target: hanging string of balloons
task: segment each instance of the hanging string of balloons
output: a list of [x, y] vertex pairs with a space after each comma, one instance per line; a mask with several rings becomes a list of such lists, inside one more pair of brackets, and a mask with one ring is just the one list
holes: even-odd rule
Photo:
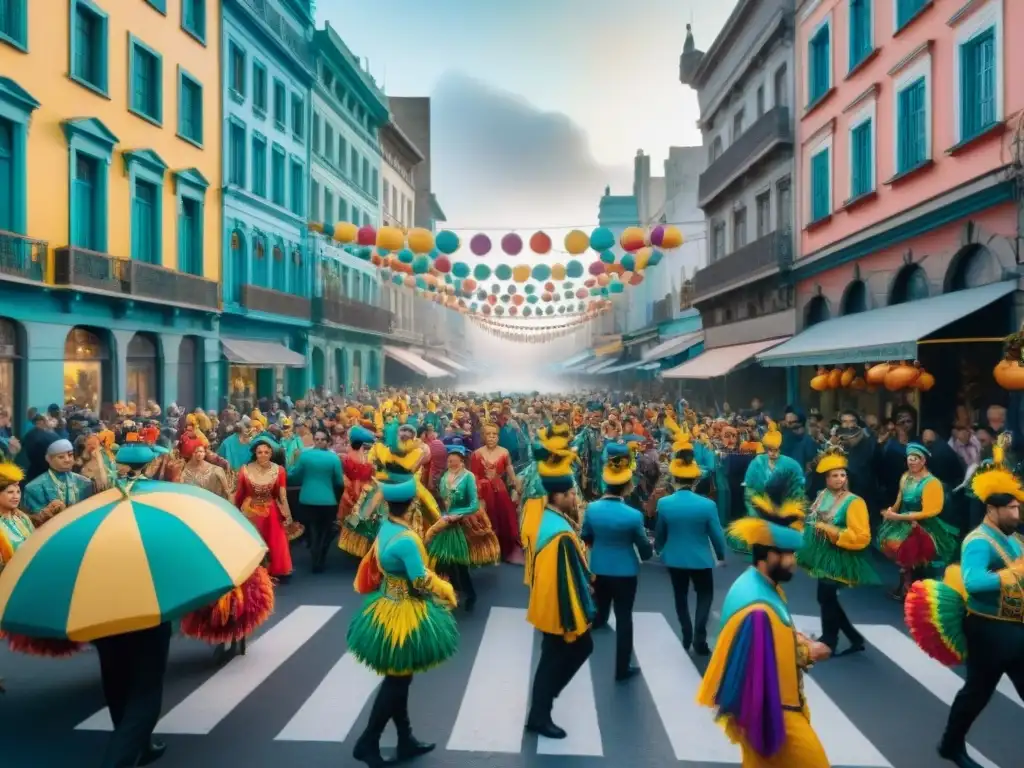
[[582, 325], [593, 320], [592, 316], [583, 317], [578, 320], [560, 327], [530, 328], [519, 327], [505, 328], [500, 325], [482, 322], [481, 318], [470, 315], [471, 321], [478, 327], [493, 337], [506, 341], [525, 343], [541, 343], [557, 339], [575, 333]]
[[559, 330], [569, 328], [576, 328], [596, 318], [596, 313], [582, 313], [558, 318], [549, 318], [559, 321], [555, 323], [542, 325], [536, 321], [525, 323], [519, 318], [510, 318], [488, 317], [481, 315], [474, 315], [469, 318], [474, 324], [480, 327], [511, 331], [525, 331], [536, 332], [550, 330]]

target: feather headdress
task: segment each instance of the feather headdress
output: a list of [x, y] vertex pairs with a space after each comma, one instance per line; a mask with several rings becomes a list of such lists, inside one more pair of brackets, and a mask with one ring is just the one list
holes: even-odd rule
[[782, 443], [782, 435], [774, 421], [769, 421], [767, 431], [761, 439], [761, 443], [764, 448], [774, 450], [780, 448]]
[[664, 425], [672, 436], [672, 460], [669, 466], [670, 475], [681, 480], [694, 480], [700, 477], [701, 470], [695, 459], [690, 430], [687, 421], [681, 427], [672, 417], [666, 417]]
[[24, 472], [18, 465], [12, 462], [4, 461], [0, 461], [0, 490], [16, 483], [20, 483], [24, 478]]
[[820, 474], [826, 474], [834, 470], [847, 468], [848, 464], [846, 453], [841, 446], [835, 445], [828, 445], [819, 453], [816, 459], [816, 472]]
[[777, 472], [767, 483], [763, 492], [750, 499], [756, 515], [739, 519], [730, 524], [727, 532], [730, 537], [744, 543], [748, 548], [758, 545], [794, 552], [801, 547], [804, 521], [806, 513], [806, 497], [788, 494], [790, 486], [784, 472]]
[[1011, 439], [1009, 433], [1002, 433], [993, 446], [993, 455], [991, 460], [980, 467], [972, 477], [970, 486], [973, 494], [984, 503], [993, 496], [1003, 494], [1012, 496], [1024, 502], [1024, 492], [1018, 479], [1007, 467], [1005, 461], [1006, 451]]

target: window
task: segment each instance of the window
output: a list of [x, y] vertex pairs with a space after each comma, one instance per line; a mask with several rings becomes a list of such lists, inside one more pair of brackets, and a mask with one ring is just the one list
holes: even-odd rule
[[411, 227], [415, 224], [413, 214], [413, 203], [411, 199], [406, 201], [406, 224]]
[[181, 211], [179, 225], [179, 270], [186, 273], [196, 275], [203, 275], [202, 239], [203, 235], [202, 216], [202, 203], [190, 197], [182, 197], [181, 202]]
[[[314, 180], [311, 183], [310, 206], [310, 220], [315, 221], [320, 220], [320, 187], [318, 182]], [[329, 208], [324, 210], [324, 222], [329, 223], [331, 219], [331, 212]]]
[[186, 71], [179, 69], [179, 115], [178, 136], [198, 146], [203, 146], [203, 89], [201, 84]]
[[893, 0], [895, 11], [895, 30], [899, 31], [917, 16], [926, 6], [930, 4], [931, 0]]
[[723, 144], [721, 136], [716, 136], [712, 142], [710, 149], [709, 163], [713, 162], [719, 158], [723, 151]]
[[303, 166], [298, 162], [293, 160], [291, 166], [291, 194], [290, 207], [291, 211], [297, 215], [301, 216], [305, 214], [304, 195], [304, 191], [305, 185], [303, 175]]
[[265, 115], [267, 110], [268, 84], [267, 71], [265, 65], [258, 61], [253, 60], [253, 108], [261, 117]]
[[369, 160], [366, 158], [362, 158], [362, 171], [360, 179], [360, 184], [364, 191], [369, 191], [370, 176], [369, 167]]
[[992, 26], [960, 46], [960, 141], [971, 139], [991, 127], [998, 119], [997, 94], [996, 34]]
[[129, 34], [129, 110], [135, 114], [157, 124], [162, 122], [162, 61], [160, 56], [139, 40]]
[[787, 78], [788, 76], [788, 69], [786, 64], [782, 64], [776, 71], [774, 77], [774, 104], [778, 107], [789, 107]]
[[338, 140], [338, 166], [343, 173], [347, 173], [347, 163], [348, 155], [347, 142], [343, 136], [339, 135]]
[[871, 52], [873, 47], [872, 32], [872, 0], [849, 0], [849, 32], [850, 36], [849, 49], [849, 69], [852, 70], [862, 63]]
[[328, 213], [328, 219], [330, 219], [330, 213], [333, 213], [334, 209], [334, 198], [332, 192], [328, 189], [324, 188], [324, 211]]
[[205, 44], [206, 32], [206, 0], [182, 0], [182, 11], [181, 28], [200, 42]]
[[334, 164], [335, 136], [333, 127], [325, 121], [325, 134], [324, 155], [329, 163]]
[[158, 246], [160, 239], [159, 212], [158, 197], [160, 189], [147, 181], [136, 179], [133, 190], [131, 224], [131, 251], [133, 260], [154, 264], [159, 264], [159, 255]]
[[311, 132], [311, 151], [314, 153], [321, 153], [321, 144], [320, 140], [321, 132], [321, 118], [319, 114], [314, 111]]
[[377, 170], [373, 169], [371, 172], [371, 182], [369, 191], [373, 199], [378, 199], [379, 193], [379, 175]]
[[389, 207], [391, 188], [388, 179], [383, 179], [383, 207], [385, 212], [394, 212], [393, 206]]
[[735, 113], [733, 117], [732, 128], [731, 143], [735, 142], [742, 134], [744, 129], [744, 119], [745, 115], [743, 109], [741, 109]]
[[830, 25], [826, 22], [816, 31], [809, 41], [808, 60], [808, 105], [812, 105], [825, 96], [831, 87]]
[[338, 221], [345, 222], [349, 221], [348, 203], [344, 199], [339, 197], [338, 204]]
[[926, 81], [925, 77], [920, 77], [897, 92], [897, 173], [904, 173], [924, 163], [928, 158], [928, 153]]
[[304, 127], [305, 107], [304, 99], [299, 94], [293, 94], [291, 99], [292, 121], [292, 129], [294, 138], [301, 141], [305, 139]]
[[95, 251], [105, 250], [102, 234], [105, 224], [102, 219], [100, 192], [103, 187], [100, 177], [101, 169], [106, 170], [101, 160], [79, 151], [75, 153], [74, 176], [72, 188], [73, 223], [71, 241], [72, 246]]
[[711, 261], [716, 261], [722, 259], [726, 254], [726, 238], [725, 223], [721, 221], [712, 221], [712, 228], [711, 253]]
[[0, 230], [18, 232], [22, 227], [16, 220], [15, 208], [17, 195], [21, 193], [15, 172], [16, 155], [15, 134], [16, 128], [15, 124], [8, 120], [0, 118]]
[[0, 0], [0, 41], [6, 42], [23, 51], [27, 51], [27, 0]]
[[274, 80], [274, 119], [279, 128], [284, 129], [286, 122], [286, 92], [284, 84], [278, 80]]
[[777, 203], [776, 220], [776, 229], [783, 230], [789, 230], [792, 225], [792, 187], [790, 178], [786, 177], [778, 182], [776, 186], [776, 199]]
[[254, 133], [252, 140], [252, 192], [257, 195], [265, 198], [267, 194], [267, 143], [265, 138], [261, 135]]
[[758, 119], [765, 113], [765, 93], [764, 86], [762, 85], [757, 88], [756, 95], [756, 112]]
[[71, 0], [71, 26], [72, 30], [70, 72], [72, 79], [91, 89], [107, 95], [108, 91], [108, 17], [88, 0]]
[[873, 171], [874, 161], [872, 132], [873, 134], [873, 120], [869, 118], [853, 127], [850, 133], [850, 147], [851, 181], [850, 198], [854, 199], [871, 192], [874, 188], [874, 175]]
[[283, 207], [285, 204], [286, 193], [285, 168], [285, 152], [280, 146], [274, 145], [272, 153], [271, 167], [272, 203]]
[[771, 230], [771, 215], [770, 211], [771, 199], [770, 189], [757, 196], [756, 201], [756, 213], [757, 219], [756, 223], [757, 229], [757, 237], [760, 238], [768, 234]]
[[238, 100], [243, 100], [245, 95], [246, 61], [245, 53], [238, 44], [231, 42], [229, 46], [229, 61], [230, 65], [229, 78], [229, 86], [233, 96]]
[[830, 148], [826, 147], [811, 157], [810, 168], [810, 219], [811, 223], [822, 220], [831, 214]]
[[747, 226], [746, 208], [742, 207], [733, 211], [733, 252], [747, 245]]
[[228, 183], [237, 186], [244, 187], [246, 176], [245, 163], [246, 159], [245, 136], [245, 128], [242, 124], [231, 121], [229, 131], [229, 152]]
[[358, 177], [360, 165], [359, 155], [356, 147], [351, 147], [350, 159], [349, 174], [354, 182], [358, 183]]
[[401, 197], [402, 207], [399, 207], [398, 200], [399, 199], [397, 187], [392, 187], [392, 203], [391, 208], [393, 215], [400, 219], [404, 208], [404, 201], [405, 203], [404, 193]]

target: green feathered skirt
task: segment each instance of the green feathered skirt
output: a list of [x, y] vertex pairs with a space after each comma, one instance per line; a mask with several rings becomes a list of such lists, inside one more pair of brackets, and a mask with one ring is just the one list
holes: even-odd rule
[[375, 540], [380, 527], [380, 519], [375, 517], [370, 519], [360, 519], [354, 526], [350, 526], [347, 521], [342, 524], [338, 541], [338, 548], [353, 556], [361, 558], [366, 555]]
[[432, 562], [443, 568], [444, 566], [461, 565], [474, 567], [499, 564], [501, 560], [500, 544], [484, 511], [480, 511], [470, 515], [460, 516], [450, 523], [443, 518], [428, 531], [424, 538], [427, 551]]
[[431, 599], [412, 596], [394, 596], [378, 591], [367, 596], [361, 609], [351, 621], [347, 634], [347, 649], [361, 662], [382, 675], [410, 675], [426, 671], [443, 663], [458, 651], [459, 635], [457, 624], [450, 610]]
[[870, 562], [866, 550], [858, 551], [847, 550], [837, 546], [812, 525], [808, 525], [804, 528], [802, 545], [796, 556], [798, 565], [814, 578], [835, 581], [848, 586], [876, 585], [882, 582]]
[[955, 559], [958, 547], [956, 530], [936, 516], [918, 521], [915, 527], [914, 521], [902, 520], [884, 520], [879, 527], [876, 538], [878, 548], [891, 560], [903, 568], [916, 568], [928, 565], [934, 562], [950, 563]]

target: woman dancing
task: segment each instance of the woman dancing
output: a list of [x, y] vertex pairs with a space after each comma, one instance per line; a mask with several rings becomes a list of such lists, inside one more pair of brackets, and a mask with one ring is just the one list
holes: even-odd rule
[[509, 489], [515, 489], [516, 481], [511, 455], [508, 450], [498, 444], [499, 430], [496, 424], [488, 423], [483, 428], [484, 445], [472, 453], [470, 461], [470, 470], [476, 478], [479, 497], [500, 544], [502, 558], [507, 562], [521, 565], [524, 561], [522, 549], [519, 540], [518, 512]]
[[280, 447], [267, 435], [261, 435], [250, 442], [252, 460], [242, 468], [239, 474], [234, 503], [253, 524], [266, 542], [269, 553], [269, 575], [282, 580], [287, 580], [293, 571], [288, 529], [294, 524], [286, 496], [286, 474], [284, 466], [271, 460]]

